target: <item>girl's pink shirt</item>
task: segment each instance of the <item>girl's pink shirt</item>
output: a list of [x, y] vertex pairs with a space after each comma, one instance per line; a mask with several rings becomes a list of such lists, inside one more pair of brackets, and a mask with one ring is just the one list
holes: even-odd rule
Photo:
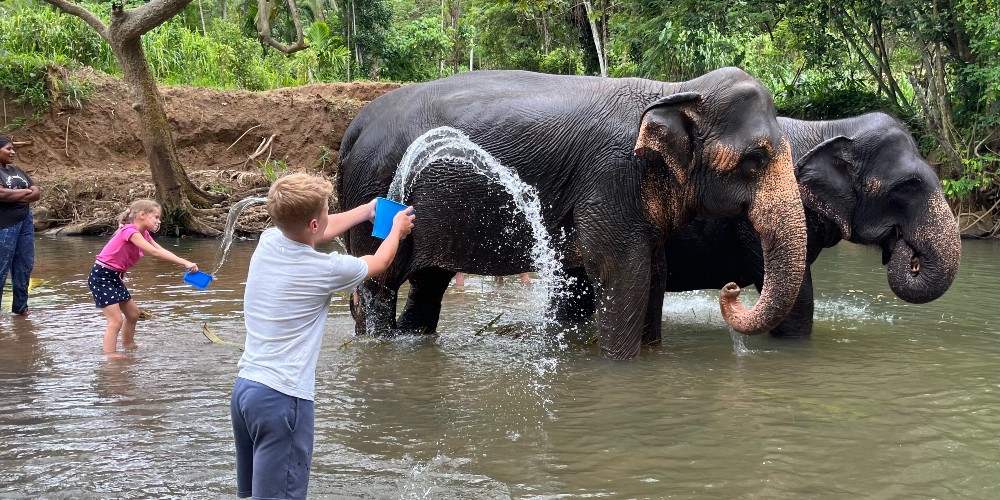
[[[125, 225], [116, 232], [95, 259], [121, 272], [125, 272], [135, 265], [144, 254], [142, 250], [128, 239], [133, 235], [139, 232], [138, 228], [132, 223]], [[153, 240], [148, 231], [143, 231], [142, 234], [145, 240], [152, 242]]]

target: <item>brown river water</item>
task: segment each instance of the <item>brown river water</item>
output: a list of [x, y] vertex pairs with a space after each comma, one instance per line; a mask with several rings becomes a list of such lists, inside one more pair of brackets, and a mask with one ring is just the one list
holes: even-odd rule
[[[815, 268], [817, 322], [812, 340], [783, 341], [765, 336], [735, 340], [720, 318], [716, 290], [666, 295], [663, 345], [645, 349], [637, 361], [623, 363], [600, 359], [592, 323], [573, 326], [546, 323], [534, 286], [471, 275], [465, 288], [448, 290], [438, 336], [380, 341], [355, 337], [345, 295], [334, 297], [317, 375], [316, 437], [310, 497], [347, 499], [780, 498], [1000, 498], [1000, 242], [965, 241], [961, 271], [949, 292], [932, 304], [909, 305], [891, 295], [878, 251], [846, 244], [824, 251]], [[0, 318], [0, 498], [234, 498], [235, 473], [228, 403], [240, 350], [211, 342], [203, 335], [203, 324], [225, 340], [242, 344], [245, 333], [241, 315], [243, 284], [254, 241], [237, 241], [213, 283], [203, 292], [183, 283], [179, 267], [147, 257], [132, 271], [130, 287], [140, 307], [154, 316], [139, 322], [136, 351], [126, 360], [109, 362], [100, 351], [104, 319], [94, 307], [86, 285], [87, 274], [105, 238], [38, 238], [30, 319], [10, 318], [8, 288]], [[218, 240], [160, 238], [157, 242], [209, 270], [216, 268]], [[476, 335], [502, 312], [494, 326]]]

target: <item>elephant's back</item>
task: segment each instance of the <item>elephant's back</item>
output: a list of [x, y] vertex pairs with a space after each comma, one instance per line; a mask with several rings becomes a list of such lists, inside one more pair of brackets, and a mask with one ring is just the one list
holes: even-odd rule
[[345, 194], [362, 187], [365, 194], [358, 197], [357, 203], [370, 199], [370, 195], [388, 186], [407, 147], [422, 134], [434, 128], [445, 126], [459, 129], [476, 144], [507, 165], [518, 170], [522, 178], [533, 177], [531, 169], [544, 164], [586, 164], [611, 155], [630, 156], [643, 106], [662, 95], [662, 83], [638, 79], [612, 79], [582, 76], [553, 75], [514, 70], [465, 72], [441, 79], [407, 86], [382, 95], [364, 107], [348, 128], [340, 150], [342, 187]]

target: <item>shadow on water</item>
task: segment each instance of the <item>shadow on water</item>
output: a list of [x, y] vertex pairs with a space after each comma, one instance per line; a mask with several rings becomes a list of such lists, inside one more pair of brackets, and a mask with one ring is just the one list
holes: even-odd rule
[[[1000, 356], [1000, 243], [966, 241], [959, 278], [943, 298], [925, 305], [905, 304], [890, 293], [876, 252], [845, 244], [824, 252], [814, 267], [818, 315], [812, 340], [783, 341], [763, 336], [742, 339], [747, 352], [739, 356], [718, 313], [717, 290], [665, 296], [663, 341], [630, 363], [603, 361], [591, 339], [595, 325], [549, 325], [528, 284], [498, 284], [486, 277], [470, 276], [465, 289], [447, 291], [438, 335], [381, 342], [354, 336], [346, 296], [334, 296], [317, 375], [317, 429], [310, 497], [315, 498], [818, 498], [998, 498], [1000, 414], [996, 410]], [[38, 238], [30, 319], [0, 316], [0, 498], [215, 498], [233, 495], [234, 469], [227, 401], [240, 351], [210, 342], [202, 333], [203, 323], [224, 340], [242, 344], [245, 335], [241, 311], [246, 268], [255, 243], [237, 239], [211, 287], [203, 292], [185, 284], [177, 266], [146, 258], [133, 270], [130, 287], [140, 307], [153, 315], [138, 324], [138, 349], [122, 362], [106, 362], [100, 345], [104, 322], [87, 292], [86, 275], [104, 238]], [[219, 241], [160, 238], [158, 243], [197, 262], [212, 263]]]

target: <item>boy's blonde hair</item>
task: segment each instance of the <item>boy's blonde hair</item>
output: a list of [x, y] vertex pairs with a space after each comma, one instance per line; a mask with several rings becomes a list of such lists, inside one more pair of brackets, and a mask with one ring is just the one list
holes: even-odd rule
[[280, 178], [271, 185], [267, 197], [266, 209], [275, 225], [280, 229], [297, 230], [307, 225], [312, 219], [317, 218], [323, 213], [333, 190], [332, 184], [322, 177], [301, 173], [294, 173]]
[[119, 223], [132, 223], [141, 212], [150, 213], [154, 211], [158, 212], [162, 212], [162, 208], [157, 201], [150, 199], [136, 199], [129, 206], [122, 214]]

